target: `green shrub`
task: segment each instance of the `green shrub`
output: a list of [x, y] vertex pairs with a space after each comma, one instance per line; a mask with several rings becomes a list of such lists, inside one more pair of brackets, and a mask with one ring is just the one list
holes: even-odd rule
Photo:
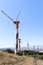
[[9, 48], [9, 49], [4, 50], [9, 53], [14, 53], [14, 51]]

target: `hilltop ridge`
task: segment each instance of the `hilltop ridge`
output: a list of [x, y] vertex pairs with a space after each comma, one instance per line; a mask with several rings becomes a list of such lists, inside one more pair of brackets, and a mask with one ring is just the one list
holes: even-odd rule
[[[0, 51], [0, 65], [4, 65], [4, 64], [9, 65], [13, 64], [11, 65], [32, 65], [34, 61], [34, 58], [33, 57], [25, 56], [20, 56], [13, 54], [8, 54], [10, 53]], [[41, 65], [42, 62], [43, 64], [43, 61], [39, 60], [35, 62], [39, 63], [39, 62], [41, 63], [37, 65]]]

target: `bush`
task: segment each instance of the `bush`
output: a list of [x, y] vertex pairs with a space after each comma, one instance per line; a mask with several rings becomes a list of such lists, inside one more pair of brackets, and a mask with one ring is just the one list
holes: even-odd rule
[[43, 55], [43, 53], [39, 53], [39, 55]]
[[9, 53], [14, 53], [14, 51], [9, 48], [9, 49], [4, 50]]
[[22, 56], [23, 55], [23, 51], [19, 51], [21, 52], [18, 52], [18, 55]]
[[25, 55], [32, 56], [36, 56], [40, 53], [37, 51], [38, 52], [34, 51], [30, 51], [32, 50], [28, 51], [24, 50], [25, 51], [21, 51], [17, 54], [20, 55]]
[[38, 57], [43, 60], [43, 56]]

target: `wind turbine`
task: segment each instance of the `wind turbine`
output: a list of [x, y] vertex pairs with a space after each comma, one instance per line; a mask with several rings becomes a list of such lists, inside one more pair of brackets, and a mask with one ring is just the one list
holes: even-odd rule
[[16, 43], [15, 54], [17, 54], [19, 50], [18, 51], [19, 47], [19, 45], [18, 47], [19, 43], [19, 34], [18, 30], [20, 21], [18, 21], [18, 16], [20, 15], [20, 11], [18, 14], [15, 21], [9, 16], [2, 10], [1, 11], [2, 13], [12, 21], [13, 21], [14, 25], [15, 23], [16, 29]]

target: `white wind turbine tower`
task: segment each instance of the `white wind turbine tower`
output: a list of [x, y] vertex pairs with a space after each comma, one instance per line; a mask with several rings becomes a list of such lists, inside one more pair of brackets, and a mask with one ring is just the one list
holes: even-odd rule
[[18, 16], [20, 15], [20, 11], [18, 14], [15, 21], [9, 16], [2, 10], [1, 11], [2, 13], [12, 21], [13, 21], [14, 25], [15, 23], [16, 29], [16, 43], [15, 54], [17, 54], [19, 50], [18, 51], [19, 45], [18, 47], [19, 43], [19, 29], [18, 31], [20, 21], [18, 21]]

